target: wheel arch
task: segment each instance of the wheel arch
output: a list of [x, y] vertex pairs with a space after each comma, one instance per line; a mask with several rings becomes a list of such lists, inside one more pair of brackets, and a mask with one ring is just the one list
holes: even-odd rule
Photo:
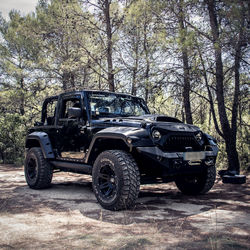
[[114, 127], [109, 127], [102, 130], [96, 133], [93, 138], [90, 144], [88, 152], [85, 159], [85, 164], [93, 164], [93, 162], [97, 156], [99, 154], [103, 151], [108, 150], [121, 150], [129, 152], [133, 154], [137, 150], [133, 150], [139, 146], [152, 146], [152, 142], [149, 137], [146, 129], [139, 127], [132, 127], [116, 126]]
[[39, 147], [42, 149], [43, 155], [45, 159], [54, 159], [55, 157], [52, 147], [51, 142], [47, 133], [43, 132], [33, 132], [26, 137], [25, 148], [28, 149], [32, 148], [33, 147]]
[[106, 134], [99, 134], [94, 137], [90, 145], [89, 150], [86, 157], [86, 163], [91, 164], [93, 164], [98, 155], [102, 152], [108, 150], [121, 150], [129, 152], [133, 151], [132, 150], [132, 143], [131, 145], [126, 141], [126, 137], [122, 135]]

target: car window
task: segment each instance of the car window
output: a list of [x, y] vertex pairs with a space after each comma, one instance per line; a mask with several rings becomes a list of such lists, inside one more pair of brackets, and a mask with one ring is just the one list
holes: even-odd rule
[[78, 97], [68, 98], [64, 99], [62, 102], [62, 106], [60, 114], [60, 118], [67, 118], [65, 119], [69, 118], [68, 116], [68, 112], [69, 108], [74, 107], [76, 107], [81, 108], [80, 95], [79, 97], [77, 96]]

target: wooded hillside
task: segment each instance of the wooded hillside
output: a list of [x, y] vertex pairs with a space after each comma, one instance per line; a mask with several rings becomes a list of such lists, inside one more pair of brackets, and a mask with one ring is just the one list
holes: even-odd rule
[[185, 122], [197, 125], [217, 139], [220, 149], [218, 167], [248, 168], [249, 138], [249, 73], [250, 5], [248, 1], [236, 0], [225, 0], [221, 1], [211, 0], [157, 0], [40, 0], [34, 13], [23, 16], [17, 11], [11, 11], [7, 20], [0, 16], [0, 161], [22, 163], [24, 156], [24, 140], [27, 129], [40, 119], [41, 104], [45, 97], [74, 89], [97, 89], [128, 93], [143, 97], [149, 106], [151, 111], [177, 117]]

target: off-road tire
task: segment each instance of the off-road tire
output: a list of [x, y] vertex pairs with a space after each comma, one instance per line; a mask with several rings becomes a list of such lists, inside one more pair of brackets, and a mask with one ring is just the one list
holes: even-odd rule
[[28, 152], [26, 156], [24, 169], [26, 181], [30, 188], [35, 189], [40, 189], [47, 188], [50, 186], [52, 179], [53, 173], [53, 169], [50, 164], [44, 157], [41, 148], [37, 147], [32, 147]]
[[93, 168], [92, 175], [92, 184], [93, 190], [98, 201], [103, 208], [110, 210], [119, 210], [128, 209], [134, 206], [136, 200], [138, 196], [140, 187], [140, 176], [138, 167], [135, 161], [132, 156], [128, 153], [124, 151], [116, 150], [109, 150], [103, 152], [99, 155], [95, 161]]
[[176, 185], [180, 191], [184, 194], [189, 195], [193, 195], [204, 194], [208, 192], [213, 186], [216, 178], [216, 169], [214, 165], [203, 170], [204, 171], [200, 174], [191, 175], [185, 176], [179, 176], [175, 181]]

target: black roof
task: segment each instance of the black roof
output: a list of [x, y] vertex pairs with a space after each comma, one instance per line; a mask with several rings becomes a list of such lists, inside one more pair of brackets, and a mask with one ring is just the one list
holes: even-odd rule
[[83, 92], [89, 92], [104, 93], [108, 93], [118, 95], [124, 95], [134, 97], [139, 98], [141, 97], [134, 96], [130, 94], [118, 92], [114, 92], [105, 90], [92, 90], [85, 89], [81, 90], [69, 91], [67, 93], [67, 91], [58, 95], [59, 96], [61, 96], [69, 94], [81, 94]]

